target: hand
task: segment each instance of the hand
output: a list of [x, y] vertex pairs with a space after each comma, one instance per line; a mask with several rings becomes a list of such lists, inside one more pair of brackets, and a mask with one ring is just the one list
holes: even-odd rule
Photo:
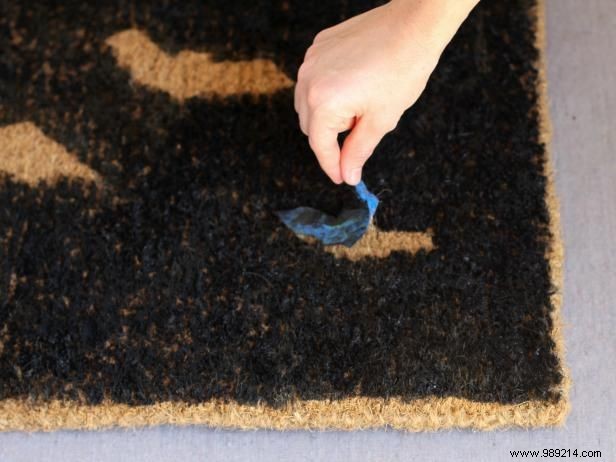
[[[325, 173], [337, 184], [345, 182], [353, 186], [360, 181], [363, 166], [385, 134], [395, 128], [401, 116], [420, 96], [444, 48], [477, 0], [393, 0], [388, 3], [320, 32], [306, 53], [304, 62], [299, 69], [295, 94], [295, 108], [299, 115], [300, 127], [309, 138], [309, 143]], [[338, 134], [351, 129], [341, 150], [337, 140]]]

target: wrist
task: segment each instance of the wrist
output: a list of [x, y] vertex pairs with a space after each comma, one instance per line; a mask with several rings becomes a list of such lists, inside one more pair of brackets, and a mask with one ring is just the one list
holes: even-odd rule
[[410, 40], [417, 41], [419, 37], [427, 48], [436, 50], [439, 55], [455, 34], [472, 9], [476, 6], [479, 0], [391, 0], [387, 5], [391, 10], [392, 16], [400, 25], [400, 35], [403, 40]]

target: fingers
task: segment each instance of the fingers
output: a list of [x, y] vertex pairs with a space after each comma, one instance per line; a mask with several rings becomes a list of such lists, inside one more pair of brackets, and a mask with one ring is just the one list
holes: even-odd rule
[[361, 181], [362, 169], [365, 163], [372, 154], [374, 150], [385, 134], [393, 129], [391, 125], [367, 116], [359, 119], [346, 139], [342, 148], [340, 166], [342, 178], [348, 185], [355, 185]]
[[346, 117], [338, 115], [330, 106], [323, 104], [310, 104], [305, 94], [303, 82], [299, 81], [295, 89], [295, 109], [298, 114], [301, 131], [308, 136], [311, 149], [313, 150], [322, 169], [334, 183], [339, 184], [343, 182], [340, 168], [340, 148], [338, 142], [338, 134], [352, 127], [353, 117]]
[[[343, 181], [350, 185], [355, 185], [361, 181], [362, 169], [365, 163], [385, 134], [393, 129], [395, 125], [373, 117], [365, 116], [358, 119], [354, 117], [337, 117], [334, 112], [324, 107], [311, 109], [303, 95], [302, 88], [298, 85], [295, 92], [295, 108], [298, 113], [301, 129], [309, 138], [309, 143], [317, 158], [321, 167], [334, 183], [339, 184]], [[338, 134], [352, 127], [351, 133], [347, 137], [341, 150], [337, 142]]]
[[339, 99], [339, 94], [335, 90], [335, 86], [311, 85], [310, 68], [305, 61], [300, 68], [294, 94], [294, 105], [299, 117], [301, 131], [308, 136], [310, 146], [314, 152], [322, 169], [334, 183], [339, 184], [343, 182], [343, 178], [340, 161], [341, 157], [340, 147], [338, 143], [338, 134], [352, 128], [355, 121], [355, 112], [349, 103]]
[[334, 183], [338, 184], [342, 183], [343, 179], [340, 169], [340, 149], [337, 138], [340, 130], [334, 125], [328, 122], [327, 117], [319, 114], [313, 114], [310, 118], [310, 122], [308, 128], [309, 143], [316, 156], [321, 167], [324, 171]]

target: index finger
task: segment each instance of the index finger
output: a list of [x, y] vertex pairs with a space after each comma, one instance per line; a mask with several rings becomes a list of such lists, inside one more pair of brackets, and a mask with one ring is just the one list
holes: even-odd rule
[[309, 132], [308, 134], [310, 146], [314, 152], [322, 169], [334, 183], [338, 184], [342, 183], [342, 178], [340, 166], [340, 147], [338, 143], [338, 129], [327, 123], [325, 119], [317, 114], [314, 114], [310, 121]]

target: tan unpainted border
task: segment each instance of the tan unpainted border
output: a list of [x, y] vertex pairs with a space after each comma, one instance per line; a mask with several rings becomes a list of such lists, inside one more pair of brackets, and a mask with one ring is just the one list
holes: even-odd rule
[[77, 157], [62, 145], [48, 136], [32, 122], [24, 121], [0, 127], [0, 143], [2, 150], [0, 157], [0, 172], [9, 174], [18, 180], [26, 183], [32, 187], [37, 187], [41, 181], [53, 184], [63, 177], [73, 180], [77, 178], [102, 185], [102, 179], [98, 173], [85, 164], [81, 163]]
[[385, 426], [410, 431], [434, 430], [453, 427], [486, 430], [511, 426], [528, 427], [554, 426], [563, 424], [569, 409], [568, 393], [570, 384], [569, 372], [564, 363], [564, 346], [561, 320], [563, 261], [563, 248], [560, 231], [560, 220], [548, 145], [551, 133], [548, 110], [545, 75], [544, 47], [545, 39], [544, 6], [540, 0], [537, 16], [537, 41], [540, 54], [540, 111], [541, 139], [546, 145], [547, 153], [546, 174], [548, 179], [546, 197], [550, 218], [550, 226], [553, 238], [548, 254], [552, 283], [559, 289], [552, 297], [553, 340], [564, 378], [558, 389], [561, 397], [557, 402], [531, 401], [518, 404], [504, 404], [477, 402], [454, 397], [442, 398], [433, 397], [407, 402], [397, 399], [356, 397], [339, 400], [309, 400], [293, 402], [280, 409], [274, 409], [264, 404], [248, 405], [231, 402], [214, 401], [193, 405], [177, 402], [164, 402], [152, 405], [132, 406], [110, 402], [91, 406], [65, 401], [35, 402], [25, 400], [11, 399], [0, 402], [0, 430], [98, 429], [115, 426], [129, 427], [167, 424], [180, 425], [203, 424], [217, 427], [291, 429], [337, 429], [352, 430]]
[[225, 96], [241, 94], [268, 94], [293, 86], [294, 82], [273, 62], [267, 59], [256, 59], [245, 61], [216, 61], [210, 53], [196, 52], [188, 50], [182, 51], [176, 55], [169, 55], [153, 42], [145, 32], [137, 29], [128, 29], [110, 36], [106, 42], [112, 49], [119, 66], [129, 71], [133, 80], [150, 88], [165, 91], [178, 100], [183, 101], [192, 97]]

